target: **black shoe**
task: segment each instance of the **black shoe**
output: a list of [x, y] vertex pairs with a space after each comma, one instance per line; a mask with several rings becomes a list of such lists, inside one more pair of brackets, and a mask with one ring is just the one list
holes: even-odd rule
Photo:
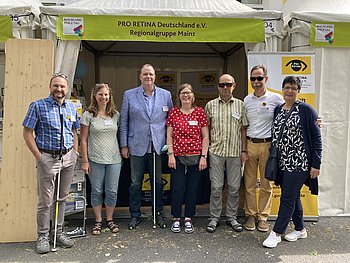
[[140, 218], [138, 217], [132, 217], [131, 220], [128, 225], [129, 230], [132, 230], [137, 228], [140, 223]]
[[161, 212], [156, 212], [156, 221], [157, 225], [161, 228], [166, 228], [167, 226], [167, 224], [163, 217]]

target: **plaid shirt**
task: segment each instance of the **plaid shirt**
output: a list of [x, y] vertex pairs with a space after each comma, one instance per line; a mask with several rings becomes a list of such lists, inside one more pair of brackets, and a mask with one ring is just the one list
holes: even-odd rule
[[221, 157], [240, 157], [241, 153], [242, 138], [241, 137], [241, 130], [242, 126], [247, 126], [248, 122], [246, 116], [243, 101], [233, 97], [226, 103], [219, 97], [213, 100], [209, 101], [205, 107], [205, 111], [209, 122], [210, 140], [209, 151], [212, 153]]
[[22, 124], [22, 126], [35, 130], [35, 138], [37, 146], [41, 149], [58, 151], [60, 147], [61, 126], [60, 121], [60, 111], [63, 115], [64, 128], [63, 131], [63, 149], [68, 149], [72, 147], [74, 142], [74, 135], [73, 130], [80, 128], [78, 117], [75, 107], [72, 103], [65, 100], [61, 107], [51, 96], [31, 103], [26, 116]]

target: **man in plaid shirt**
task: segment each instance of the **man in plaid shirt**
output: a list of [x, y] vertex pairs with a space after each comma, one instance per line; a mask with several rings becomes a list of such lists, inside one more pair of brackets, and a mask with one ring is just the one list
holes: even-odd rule
[[[59, 73], [52, 76], [49, 87], [50, 91], [50, 96], [44, 99], [38, 100], [30, 104], [27, 114], [22, 124], [23, 128], [23, 137], [29, 149], [35, 157], [37, 164], [37, 191], [38, 195], [37, 214], [37, 227], [38, 237], [36, 247], [36, 251], [41, 254], [50, 252], [49, 234], [50, 230], [50, 212], [56, 199], [55, 187], [60, 183], [57, 229], [57, 244], [66, 248], [74, 246], [74, 241], [67, 237], [63, 231], [64, 218], [66, 199], [68, 196], [75, 166], [78, 155], [77, 151], [78, 147], [78, 143], [77, 130], [79, 126], [78, 116], [75, 107], [72, 103], [64, 100], [68, 92], [68, 84], [67, 77], [63, 74]], [[59, 166], [59, 156], [62, 152], [61, 175], [60, 181], [56, 183]], [[61, 138], [61, 124], [63, 123], [63, 135]], [[62, 145], [60, 139], [63, 138]], [[62, 123], [60, 115], [62, 115]]]

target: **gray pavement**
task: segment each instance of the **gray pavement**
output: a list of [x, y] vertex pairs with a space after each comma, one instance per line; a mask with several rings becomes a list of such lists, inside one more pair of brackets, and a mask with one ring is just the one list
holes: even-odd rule
[[[308, 238], [294, 242], [283, 241], [274, 249], [262, 248], [262, 242], [268, 234], [257, 231], [244, 231], [240, 233], [235, 232], [222, 221], [214, 234], [209, 234], [204, 230], [208, 220], [202, 216], [194, 220], [195, 232], [191, 234], [180, 233], [176, 235], [170, 231], [170, 221], [168, 218], [168, 229], [153, 229], [151, 219], [144, 218], [139, 228], [131, 231], [127, 229], [128, 219], [124, 218], [117, 220], [121, 228], [120, 233], [114, 235], [105, 229], [100, 236], [86, 236], [75, 239], [76, 245], [70, 249], [60, 249], [56, 252], [40, 255], [35, 252], [35, 242], [0, 244], [0, 262], [128, 262], [165, 262], [169, 263], [182, 262], [193, 262], [197, 263], [212, 262], [344, 262], [350, 262], [350, 217], [320, 217], [318, 222], [306, 222], [306, 227], [308, 231]], [[93, 221], [89, 219], [87, 226], [88, 234], [91, 228]]]

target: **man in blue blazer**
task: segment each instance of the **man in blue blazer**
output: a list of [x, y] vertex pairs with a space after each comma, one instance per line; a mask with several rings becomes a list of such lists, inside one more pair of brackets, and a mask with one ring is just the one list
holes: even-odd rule
[[156, 177], [156, 222], [162, 228], [166, 228], [166, 223], [163, 218], [162, 214], [163, 206], [162, 197], [163, 193], [161, 157], [161, 150], [166, 142], [165, 138], [166, 134], [166, 121], [169, 110], [173, 107], [171, 92], [158, 87], [154, 84], [156, 76], [153, 66], [149, 64], [142, 65], [140, 76], [141, 86], [125, 91], [121, 108], [120, 123], [120, 145], [122, 148], [122, 155], [125, 159], [130, 157], [131, 171], [131, 184], [129, 190], [129, 208], [131, 215], [131, 220], [129, 224], [129, 229], [134, 229], [139, 225], [141, 213], [140, 209], [141, 205], [142, 187], [144, 172], [146, 164], [150, 169], [151, 182], [153, 179], [153, 168], [152, 151], [156, 151], [156, 165], [155, 169]]

